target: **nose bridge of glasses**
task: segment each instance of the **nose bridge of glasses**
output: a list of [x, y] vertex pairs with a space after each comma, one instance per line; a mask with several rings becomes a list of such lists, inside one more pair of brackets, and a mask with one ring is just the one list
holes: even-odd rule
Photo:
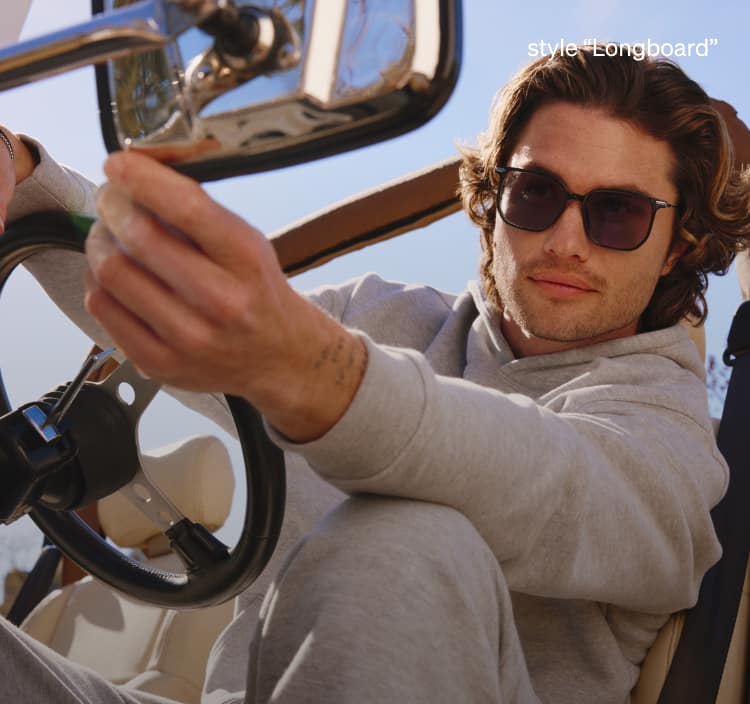
[[584, 231], [588, 228], [585, 206], [587, 196], [585, 195], [578, 194], [564, 190], [566, 198], [558, 215], [555, 219], [555, 222], [560, 219], [571, 204], [572, 201], [576, 201], [581, 204], [579, 210], [580, 212], [580, 216], [583, 222]]
[[564, 222], [564, 216], [543, 233], [542, 248], [546, 255], [553, 257], [559, 260], [577, 260], [581, 262], [588, 260], [593, 245], [585, 232], [585, 227], [580, 220], [576, 221]]
[[587, 229], [586, 204], [588, 196], [566, 191], [566, 198], [565, 205], [562, 210], [559, 217], [561, 217], [572, 201], [577, 201], [580, 205], [580, 214], [584, 225], [584, 229]]
[[[585, 208], [585, 196], [566, 191], [566, 199], [563, 206], [555, 219], [547, 229], [547, 234], [545, 247], [555, 251], [558, 255], [569, 256], [584, 256], [585, 252], [589, 245], [588, 224]], [[577, 201], [581, 206], [575, 209], [578, 215], [565, 216], [570, 205]], [[574, 218], [567, 223], [563, 222], [567, 216]]]

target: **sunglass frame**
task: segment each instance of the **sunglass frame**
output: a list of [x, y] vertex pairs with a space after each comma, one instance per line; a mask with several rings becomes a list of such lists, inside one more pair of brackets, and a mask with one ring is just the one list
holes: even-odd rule
[[[645, 194], [621, 189], [613, 189], [601, 188], [593, 189], [586, 194], [578, 194], [571, 192], [560, 178], [546, 172], [539, 171], [517, 167], [496, 166], [494, 170], [500, 176], [495, 194], [495, 209], [505, 223], [521, 230], [533, 232], [541, 232], [550, 228], [561, 216], [567, 207], [567, 203], [570, 199], [580, 201], [584, 229], [587, 239], [597, 246], [618, 251], [633, 251], [639, 248], [647, 241], [652, 229], [656, 213], [659, 209], [668, 208], [676, 208], [679, 204], [672, 204], [665, 200], [651, 197]], [[559, 185], [566, 196], [565, 205], [549, 224], [541, 228], [524, 227], [508, 220], [500, 207], [500, 198], [505, 178], [509, 172], [527, 173], [549, 179]], [[651, 216], [644, 236], [636, 245], [628, 247], [618, 247], [598, 242], [591, 233], [587, 207], [588, 200], [592, 194], [603, 194], [627, 195], [649, 203], [651, 210]]]

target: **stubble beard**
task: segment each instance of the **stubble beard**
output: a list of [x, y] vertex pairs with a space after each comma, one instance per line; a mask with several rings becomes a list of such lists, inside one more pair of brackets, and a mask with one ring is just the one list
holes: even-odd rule
[[583, 342], [601, 337], [625, 328], [638, 321], [654, 290], [633, 286], [631, 291], [610, 291], [604, 286], [597, 293], [585, 294], [590, 301], [571, 299], [549, 299], [533, 289], [535, 285], [527, 279], [527, 274], [523, 272], [514, 275], [495, 267], [494, 290], [488, 297], [503, 318], [510, 318], [526, 337], [561, 343], [572, 343]]

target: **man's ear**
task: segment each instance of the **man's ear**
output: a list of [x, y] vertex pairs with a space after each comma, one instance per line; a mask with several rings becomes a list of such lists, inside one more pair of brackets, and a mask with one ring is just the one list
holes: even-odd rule
[[679, 259], [684, 253], [688, 245], [688, 243], [684, 240], [680, 239], [673, 243], [671, 248], [665, 260], [661, 271], [660, 276], [665, 276], [670, 273]]

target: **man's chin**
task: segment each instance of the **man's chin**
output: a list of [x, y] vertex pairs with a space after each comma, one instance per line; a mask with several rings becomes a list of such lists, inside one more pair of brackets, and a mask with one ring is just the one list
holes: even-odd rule
[[583, 325], [566, 327], [545, 325], [530, 325], [523, 328], [529, 338], [535, 338], [542, 341], [567, 345], [587, 345], [636, 334], [637, 321], [622, 325], [616, 326], [603, 326]]

